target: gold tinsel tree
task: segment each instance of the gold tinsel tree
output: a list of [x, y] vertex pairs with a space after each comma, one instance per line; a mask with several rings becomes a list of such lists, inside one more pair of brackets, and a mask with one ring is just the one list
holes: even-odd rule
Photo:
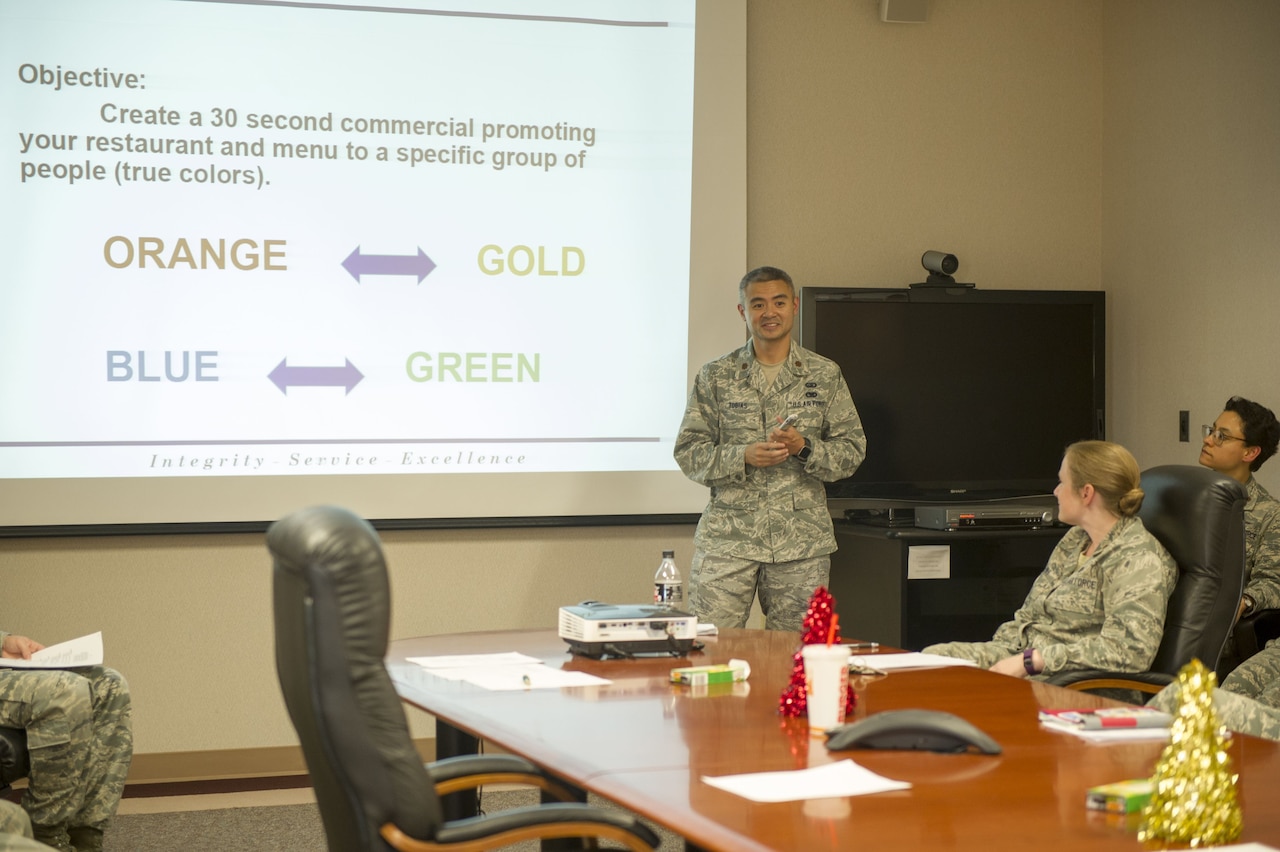
[[1152, 798], [1144, 810], [1139, 840], [1151, 846], [1205, 847], [1231, 842], [1238, 838], [1242, 830], [1242, 817], [1236, 793], [1237, 776], [1232, 770], [1223, 732], [1218, 723], [1212, 699], [1217, 677], [1198, 660], [1193, 660], [1178, 674], [1179, 706], [1171, 728], [1171, 738], [1157, 764], [1152, 778], [1154, 789]]

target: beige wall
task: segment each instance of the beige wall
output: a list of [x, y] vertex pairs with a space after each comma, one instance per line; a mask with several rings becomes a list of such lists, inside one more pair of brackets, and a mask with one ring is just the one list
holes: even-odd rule
[[801, 285], [902, 286], [925, 279], [919, 256], [926, 250], [943, 250], [959, 256], [957, 279], [990, 288], [1095, 289], [1101, 287], [1100, 252], [1102, 88], [1100, 4], [1068, 0], [934, 0], [925, 24], [880, 23], [877, 0], [806, 0], [802, 2], [751, 2], [748, 7], [748, 264], [782, 265]]
[[[1211, 2], [1145, 0], [1106, 4], [1104, 54], [1105, 99], [1103, 241], [1103, 282], [1110, 302], [1111, 435], [1134, 448], [1144, 465], [1195, 461], [1196, 448], [1177, 441], [1177, 411], [1190, 410], [1193, 428], [1212, 422], [1229, 396], [1238, 392], [1280, 411], [1280, 350], [1276, 326], [1280, 313], [1280, 69], [1280, 4], [1268, 0]], [[1272, 492], [1280, 495], [1280, 461], [1271, 461], [1257, 477]]]
[[[950, 251], [961, 259], [959, 278], [985, 287], [1106, 288], [1110, 307], [1110, 435], [1132, 447], [1143, 464], [1195, 460], [1192, 448], [1176, 442], [1176, 410], [1189, 408], [1195, 425], [1212, 419], [1225, 396], [1238, 391], [1279, 406], [1273, 325], [1280, 309], [1275, 267], [1280, 171], [1280, 5], [1267, 0], [934, 0], [927, 24], [881, 24], [875, 0], [748, 0], [748, 262], [781, 264], [802, 284], [896, 286], [923, 279], [918, 257], [926, 248]], [[0, 624], [34, 636], [64, 638], [101, 627], [111, 663], [127, 672], [134, 689], [139, 753], [271, 747], [295, 742], [278, 696], [272, 661], [268, 563], [259, 535], [0, 541]], [[660, 549], [675, 546], [687, 566], [692, 529], [684, 526], [403, 532], [385, 535], [393, 576], [396, 636], [484, 628], [552, 626], [557, 606], [582, 599], [642, 599]], [[1280, 461], [1260, 478], [1280, 493]]]
[[[281, 701], [274, 668], [269, 559], [261, 535], [231, 535], [9, 540], [0, 542], [0, 618], [7, 630], [37, 637], [69, 638], [91, 630], [103, 630], [107, 662], [125, 672], [134, 694], [136, 752], [141, 753], [282, 747], [296, 742]], [[644, 601], [663, 548], [675, 548], [686, 566], [692, 551], [691, 525], [594, 528], [391, 532], [382, 534], [393, 587], [393, 638], [471, 630], [554, 627], [559, 606], [584, 600]], [[415, 717], [416, 735], [430, 737], [432, 728]]]

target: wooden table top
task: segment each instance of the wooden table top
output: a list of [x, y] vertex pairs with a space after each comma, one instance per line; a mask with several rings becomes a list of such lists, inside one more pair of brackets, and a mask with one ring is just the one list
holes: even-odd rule
[[[1085, 790], [1097, 784], [1149, 776], [1164, 746], [1157, 742], [1096, 745], [1039, 727], [1037, 709], [1099, 706], [1105, 700], [967, 667], [895, 672], [883, 678], [859, 679], [857, 716], [912, 706], [946, 711], [967, 719], [1003, 745], [1002, 756], [891, 751], [827, 752], [822, 738], [809, 736], [807, 721], [778, 715], [778, 698], [790, 679], [796, 634], [753, 630], [727, 630], [683, 661], [667, 657], [598, 661], [571, 656], [553, 629], [445, 635], [393, 642], [387, 662], [402, 699], [452, 724], [519, 754], [682, 835], [703, 848], [728, 850], [941, 849], [1138, 849], [1136, 816], [1121, 818], [1085, 809]], [[755, 803], [703, 783], [702, 776], [802, 769], [848, 759], [889, 778], [913, 783], [909, 791], [771, 804]], [[405, 657], [518, 650], [563, 669], [587, 671], [613, 681], [608, 685], [556, 690], [492, 691], [430, 675]], [[1243, 841], [1257, 841], [1280, 847], [1280, 809], [1273, 807], [1280, 784], [1280, 744], [1238, 735], [1230, 744], [1244, 816]], [[748, 682], [712, 687], [701, 693], [667, 683], [671, 667], [728, 662], [732, 657], [748, 660], [752, 670]]]

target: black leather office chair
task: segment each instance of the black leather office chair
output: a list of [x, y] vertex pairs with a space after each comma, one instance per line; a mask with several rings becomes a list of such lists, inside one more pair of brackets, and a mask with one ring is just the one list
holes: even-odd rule
[[29, 775], [30, 767], [26, 731], [21, 728], [0, 727], [0, 795], [9, 789], [12, 783]]
[[[273, 560], [275, 641], [278, 676], [289, 713], [300, 740], [331, 851], [338, 852], [424, 852], [428, 850], [496, 848], [526, 839], [573, 837], [608, 839], [638, 851], [656, 848], [660, 838], [631, 815], [568, 801], [574, 794], [523, 759], [505, 755], [456, 757], [423, 766], [411, 741], [404, 712], [384, 664], [389, 632], [390, 590], [383, 553], [373, 527], [349, 511], [329, 506], [300, 510], [272, 525], [266, 537]], [[565, 801], [451, 821], [444, 820], [439, 795], [499, 782], [532, 784]]]
[[1214, 670], [1232, 627], [1241, 597], [1244, 577], [1243, 508], [1247, 498], [1243, 487], [1233, 479], [1199, 466], [1169, 465], [1149, 469], [1140, 476], [1145, 496], [1139, 515], [1147, 529], [1164, 545], [1178, 565], [1178, 579], [1168, 604], [1163, 637], [1149, 671], [1140, 673], [1071, 672], [1052, 677], [1049, 682], [1079, 690], [1128, 689], [1153, 694], [1175, 679], [1178, 671], [1195, 657], [1207, 667]]

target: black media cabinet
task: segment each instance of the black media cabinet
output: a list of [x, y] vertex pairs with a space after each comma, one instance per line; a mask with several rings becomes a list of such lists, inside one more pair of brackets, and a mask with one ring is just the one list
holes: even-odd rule
[[[1022, 604], [1030, 587], [1047, 562], [1051, 552], [1068, 528], [1060, 525], [1034, 529], [969, 529], [942, 531], [904, 527], [888, 527], [837, 520], [835, 527], [838, 549], [832, 556], [830, 586], [840, 618], [840, 633], [847, 640], [863, 640], [915, 650], [931, 643], [956, 640], [985, 641]], [[950, 550], [950, 576], [943, 579], [907, 579], [912, 547], [949, 546]]]

